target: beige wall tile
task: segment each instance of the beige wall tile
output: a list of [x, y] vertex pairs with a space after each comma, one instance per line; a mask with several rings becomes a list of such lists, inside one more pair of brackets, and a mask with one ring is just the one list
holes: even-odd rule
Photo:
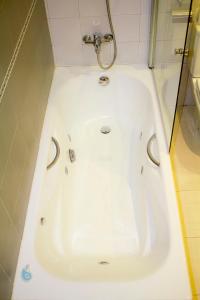
[[25, 21], [26, 16], [31, 4], [32, 0], [23, 0], [19, 1], [8, 0], [4, 1], [1, 1], [0, 5], [0, 37], [1, 45], [5, 45], [1, 47], [0, 64], [0, 85], [1, 85], [9, 64], [11, 58], [18, 38], [21, 30]]
[[3, 268], [7, 274], [8, 274], [9, 278], [13, 280], [15, 274], [16, 264], [16, 260], [17, 260], [20, 243], [19, 236], [8, 214], [8, 213], [3, 205], [2, 201], [0, 199], [0, 226], [1, 230], [0, 239], [0, 261]]
[[6, 208], [9, 212], [9, 214], [13, 217], [15, 210], [16, 205], [20, 200], [20, 191], [22, 183], [23, 183], [25, 170], [27, 169], [27, 148], [26, 143], [21, 133], [18, 129], [15, 135], [13, 143], [10, 152], [7, 156], [8, 160], [5, 170], [4, 177], [1, 185], [0, 186], [0, 196], [3, 200]]
[[[0, 85], [2, 84], [3, 80], [4, 77], [9, 64], [9, 62], [11, 58], [14, 46], [12, 39], [12, 36], [11, 31], [9, 27], [9, 20], [6, 18], [2, 16], [2, 13], [3, 7], [0, 11], [0, 40], [2, 41], [1, 43], [5, 46], [1, 48], [0, 67]], [[7, 1], [2, 1], [5, 2]]]
[[0, 152], [0, 185], [1, 185], [5, 171], [6, 166], [8, 158], [8, 155], [12, 145], [17, 126], [17, 119], [13, 104], [12, 103], [13, 97], [12, 99], [7, 91], [6, 92], [3, 101], [0, 106], [0, 139], [1, 143]]
[[[21, 85], [22, 83], [24, 88], [20, 87], [21, 91], [23, 88], [23, 97], [17, 97], [17, 104], [18, 108], [17, 111], [20, 129], [28, 145], [30, 151], [32, 151], [31, 155], [35, 156], [35, 151], [38, 147], [38, 134], [41, 130], [42, 123], [44, 116], [44, 112], [46, 108], [47, 101], [46, 101], [49, 90], [49, 82], [51, 81], [48, 74], [52, 74], [52, 61], [53, 59], [52, 54], [49, 50], [51, 46], [47, 29], [48, 29], [45, 17], [45, 10], [44, 12], [42, 1], [38, 1], [38, 5], [41, 8], [36, 10], [30, 24], [30, 28], [27, 32], [21, 50], [14, 72], [19, 75], [25, 80], [21, 80]], [[37, 49], [35, 46], [37, 43]]]
[[199, 237], [200, 239], [200, 191], [182, 191], [184, 192], [179, 192], [179, 198], [181, 202], [182, 209], [184, 220], [186, 232], [186, 237]]
[[0, 266], [0, 300], [10, 300], [11, 296], [12, 288], [12, 283], [8, 276], [3, 269], [1, 265]]
[[[23, 160], [21, 173], [20, 180], [18, 180], [19, 187], [19, 191], [18, 198], [15, 204], [14, 210], [12, 215], [12, 219], [15, 226], [20, 236], [22, 235], [25, 220], [26, 214], [26, 210], [28, 205], [28, 201], [30, 193], [34, 171], [36, 155], [36, 153], [33, 161], [33, 157], [29, 156], [29, 152], [28, 147], [25, 147], [23, 153]], [[22, 132], [19, 132], [19, 137], [21, 133]]]
[[[6, 300], [10, 298], [18, 255], [26, 214], [31, 186], [35, 165], [43, 122], [49, 92], [54, 69], [53, 58], [50, 39], [43, 0], [38, 0], [18, 56], [13, 69], [0, 106], [0, 139], [1, 143], [0, 150], [0, 260], [3, 264], [0, 267], [0, 300]], [[1, 51], [6, 53], [0, 56], [0, 84], [13, 50], [13, 46], [24, 22], [29, 7], [32, 0], [21, 0], [23, 1], [12, 0], [0, 1], [0, 27]], [[5, 22], [3, 30], [1, 30], [2, 22]], [[1, 59], [4, 59], [4, 64], [1, 64]], [[12, 50], [9, 53], [8, 48]], [[5, 38], [5, 45], [3, 42]]]

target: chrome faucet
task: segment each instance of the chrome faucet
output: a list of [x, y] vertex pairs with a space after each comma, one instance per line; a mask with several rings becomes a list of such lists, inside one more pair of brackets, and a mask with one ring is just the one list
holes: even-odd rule
[[84, 43], [87, 44], [92, 44], [94, 46], [95, 50], [95, 52], [98, 54], [99, 53], [101, 49], [101, 45], [102, 43], [111, 42], [113, 39], [113, 35], [111, 34], [105, 34], [104, 36], [98, 33], [94, 33], [96, 34], [93, 34], [93, 36], [89, 35], [85, 35], [83, 38]]
[[93, 38], [95, 51], [97, 53], [100, 51], [101, 47], [102, 40], [102, 36], [98, 35], [99, 34], [94, 34], [94, 40]]

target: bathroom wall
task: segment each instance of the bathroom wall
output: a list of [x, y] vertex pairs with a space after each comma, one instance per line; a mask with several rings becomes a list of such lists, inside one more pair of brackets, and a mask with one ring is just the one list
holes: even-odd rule
[[[84, 45], [81, 38], [86, 34], [91, 34], [95, 32], [100, 32], [105, 33], [110, 32], [109, 24], [107, 17], [105, 0], [45, 0], [53, 48], [55, 63], [58, 66], [81, 65], [96, 65], [97, 61], [93, 46]], [[149, 31], [150, 27], [149, 24], [151, 0], [110, 0], [113, 20], [118, 47], [118, 54], [116, 63], [120, 64], [147, 63]], [[104, 63], [108, 63], [112, 58], [112, 45], [104, 45], [102, 51], [102, 58]]]
[[[182, 57], [179, 55], [174, 55], [175, 48], [182, 48], [184, 45], [185, 37], [187, 26], [187, 16], [184, 20], [179, 20], [172, 16], [172, 11], [188, 11], [190, 7], [191, 0], [185, 0], [181, 1], [177, 0], [159, 0], [158, 18], [157, 39], [157, 43], [155, 59], [155, 64], [163, 64], [167, 64], [167, 68], [171, 62], [173, 68], [174, 63], [178, 63], [182, 61]], [[163, 69], [166, 66], [162, 65]]]
[[32, 0], [21, 1], [21, 5], [18, 5], [17, 1], [10, 1], [0, 0], [0, 18], [1, 22], [0, 31], [0, 35], [1, 45], [4, 45], [4, 47], [1, 47], [0, 58], [0, 85], [1, 85], [7, 69], [12, 56], [12, 53], [16, 44], [20, 31], [22, 27], [29, 8]]
[[[36, 159], [41, 131], [51, 82], [54, 68], [50, 38], [43, 0], [0, 0], [0, 38], [1, 42], [0, 61], [0, 171], [0, 300], [7, 300], [11, 298], [12, 288], [25, 218]], [[29, 16], [26, 31], [21, 34], [27, 16]]]

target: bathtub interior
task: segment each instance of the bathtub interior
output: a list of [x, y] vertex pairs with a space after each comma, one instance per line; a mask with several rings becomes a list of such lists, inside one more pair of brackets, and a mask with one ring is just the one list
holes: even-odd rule
[[[39, 262], [49, 273], [67, 280], [92, 280], [96, 281], [109, 280], [130, 280], [142, 278], [153, 273], [165, 262], [170, 246], [167, 219], [167, 210], [160, 170], [151, 163], [146, 154], [146, 146], [149, 138], [154, 133], [152, 104], [149, 90], [141, 81], [117, 72], [110, 75], [110, 85], [101, 87], [98, 83], [99, 72], [88, 74], [81, 74], [64, 81], [52, 96], [50, 104], [54, 112], [53, 136], [57, 139], [60, 145], [60, 156], [56, 165], [45, 174], [38, 218], [38, 224], [35, 242], [36, 254]], [[75, 162], [71, 162], [68, 153], [69, 149], [74, 149], [76, 156]], [[154, 143], [152, 151], [158, 157], [158, 147]], [[111, 131], [106, 134], [102, 133], [103, 126]]]

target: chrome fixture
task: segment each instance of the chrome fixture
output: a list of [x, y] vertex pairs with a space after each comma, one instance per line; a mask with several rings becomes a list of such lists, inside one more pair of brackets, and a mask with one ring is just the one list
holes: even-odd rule
[[101, 261], [99, 262], [98, 263], [98, 264], [103, 265], [108, 265], [110, 263], [107, 261]]
[[[110, 27], [111, 33], [108, 33], [104, 35], [97, 33], [96, 32], [93, 36], [89, 35], [85, 35], [83, 38], [83, 42], [86, 44], [91, 44], [94, 46], [97, 57], [97, 60], [100, 67], [101, 68], [105, 70], [110, 69], [113, 65], [116, 59], [117, 55], [117, 47], [114, 29], [112, 22], [112, 19], [110, 9], [110, 4], [109, 0], [106, 0], [107, 13]], [[104, 43], [110, 42], [113, 41], [114, 48], [114, 52], [112, 61], [111, 62], [108, 66], [104, 66], [101, 61], [100, 52], [101, 54], [101, 45]]]
[[102, 134], [107, 134], [111, 132], [111, 128], [108, 126], [103, 126], [100, 131]]
[[189, 19], [189, 21], [192, 22], [192, 12], [190, 12], [187, 10], [174, 10], [171, 12], [172, 18], [173, 23], [187, 23], [188, 21], [188, 17]]
[[85, 35], [83, 38], [84, 43], [86, 44], [90, 44], [94, 45], [95, 51], [97, 54], [100, 53], [101, 48], [101, 44], [104, 43], [111, 42], [113, 39], [113, 35], [111, 34], [106, 34], [103, 36], [99, 33], [95, 33], [93, 36], [89, 35]]
[[75, 151], [73, 149], [69, 149], [69, 156], [70, 160], [72, 163], [75, 162], [76, 158]]
[[103, 86], [104, 86], [108, 85], [110, 81], [109, 77], [105, 76], [101, 76], [99, 79], [99, 84]]
[[47, 170], [48, 170], [52, 167], [54, 166], [58, 159], [60, 154], [60, 148], [57, 140], [53, 137], [51, 139], [53, 143], [54, 144], [56, 149], [56, 153], [54, 158], [51, 163], [47, 165]]
[[187, 49], [180, 48], [176, 48], [174, 52], [176, 56], [177, 55], [181, 55], [188, 56], [189, 54], [189, 50]]
[[149, 140], [147, 144], [147, 153], [150, 160], [158, 167], [160, 166], [160, 162], [154, 158], [151, 152], [151, 145], [153, 140], [156, 139], [156, 134], [153, 134]]

